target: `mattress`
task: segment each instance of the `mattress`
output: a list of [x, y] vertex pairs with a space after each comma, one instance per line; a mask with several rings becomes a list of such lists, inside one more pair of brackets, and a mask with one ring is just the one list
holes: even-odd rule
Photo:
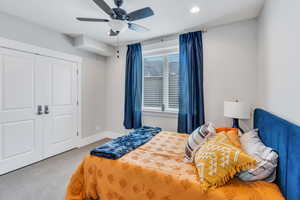
[[240, 200], [280, 200], [284, 199], [279, 190], [276, 184], [261, 181], [253, 182], [243, 182], [236, 178], [232, 180], [226, 185], [203, 192], [198, 181], [198, 177], [195, 167], [190, 163], [184, 162], [184, 147], [188, 135], [164, 131], [156, 135], [152, 140], [117, 160], [113, 160], [92, 156], [86, 156], [72, 177], [68, 186], [65, 200], [83, 200], [92, 199], [111, 200], [184, 200], [231, 200], [235, 199]]

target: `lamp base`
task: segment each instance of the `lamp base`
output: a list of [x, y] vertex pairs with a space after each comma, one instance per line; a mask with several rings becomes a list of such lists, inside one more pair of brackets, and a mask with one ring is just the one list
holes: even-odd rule
[[232, 128], [238, 128], [243, 134], [244, 132], [244, 131], [241, 127], [240, 129], [239, 123], [239, 119], [235, 118], [233, 118], [233, 121]]

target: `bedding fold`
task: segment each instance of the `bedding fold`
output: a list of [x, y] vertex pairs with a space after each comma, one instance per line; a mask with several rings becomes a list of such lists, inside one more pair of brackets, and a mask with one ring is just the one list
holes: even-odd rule
[[161, 131], [161, 128], [155, 127], [145, 126], [143, 127], [135, 130], [127, 135], [122, 136], [112, 140], [104, 144], [103, 144], [91, 151], [91, 155], [115, 160], [116, 159], [120, 158], [126, 154], [130, 152], [149, 141], [157, 134]]

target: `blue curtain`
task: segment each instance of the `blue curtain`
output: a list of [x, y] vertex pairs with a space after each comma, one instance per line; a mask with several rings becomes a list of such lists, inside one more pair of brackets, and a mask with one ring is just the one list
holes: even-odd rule
[[180, 57], [179, 90], [179, 102], [178, 125], [178, 132], [183, 133], [191, 133], [195, 129], [204, 123], [204, 108], [203, 85], [203, 55], [202, 36], [202, 32], [199, 31], [180, 35]]
[[142, 126], [141, 114], [142, 106], [142, 56], [141, 43], [136, 44], [128, 45], [126, 60], [126, 72], [125, 95], [124, 118], [123, 124], [126, 129], [139, 128]]

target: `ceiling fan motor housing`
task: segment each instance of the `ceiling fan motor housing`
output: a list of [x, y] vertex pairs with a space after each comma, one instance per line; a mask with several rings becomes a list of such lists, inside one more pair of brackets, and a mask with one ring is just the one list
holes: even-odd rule
[[112, 18], [112, 19], [125, 20], [126, 20], [127, 14], [128, 13], [124, 10], [120, 8], [114, 8], [111, 10], [113, 10], [115, 14]]

